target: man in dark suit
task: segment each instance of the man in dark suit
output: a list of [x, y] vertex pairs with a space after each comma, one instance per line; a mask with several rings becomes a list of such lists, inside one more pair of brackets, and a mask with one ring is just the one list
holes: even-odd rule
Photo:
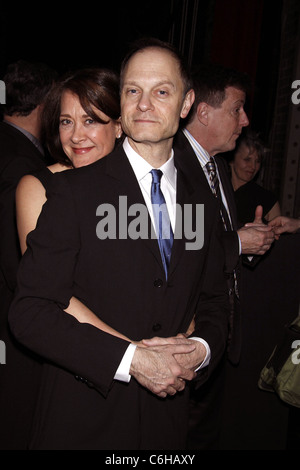
[[[241, 324], [241, 282], [240, 278], [241, 262], [254, 265], [258, 258], [269, 249], [274, 240], [274, 234], [271, 228], [264, 225], [261, 218], [262, 210], [258, 207], [256, 213], [256, 219], [248, 226], [238, 228], [234, 195], [228, 166], [225, 160], [217, 154], [232, 150], [243, 128], [249, 124], [244, 108], [248, 86], [248, 78], [243, 74], [228, 68], [212, 65], [205, 65], [198, 68], [194, 75], [193, 85], [195, 92], [195, 102], [185, 127], [178, 135], [175, 140], [175, 148], [186, 149], [185, 164], [193, 169], [195, 184], [211, 188], [210, 176], [208, 165], [212, 158], [215, 165], [220, 190], [218, 196], [222, 203], [221, 217], [224, 226], [223, 239], [226, 257], [225, 271], [228, 282], [228, 287], [231, 310], [229, 326], [229, 339], [226, 359], [235, 366], [239, 363], [242, 345]], [[220, 419], [220, 399], [224, 385], [224, 366], [221, 362], [212, 380], [203, 388], [193, 394], [191, 413], [190, 444], [191, 448], [216, 448]], [[211, 190], [211, 198], [215, 197], [213, 190]]]
[[[45, 358], [41, 391], [33, 423], [31, 449], [181, 449], [186, 445], [188, 409], [188, 384], [195, 376], [200, 386], [212, 373], [224, 351], [227, 335], [228, 302], [223, 269], [224, 260], [217, 202], [189, 182], [190, 172], [180, 166], [185, 156], [172, 150], [173, 137], [178, 128], [180, 117], [185, 118], [195, 98], [180, 59], [171, 46], [152, 39], [139, 45], [126, 57], [121, 70], [121, 100], [122, 124], [126, 137], [124, 144], [106, 157], [90, 166], [54, 175], [55, 183], [41, 214], [37, 227], [28, 237], [28, 248], [20, 264], [18, 290], [10, 312], [10, 325], [18, 340]], [[155, 223], [155, 212], [151, 199], [153, 185], [151, 173], [161, 169], [161, 190], [164, 195], [174, 235], [171, 259], [165, 272], [158, 243], [161, 239], [157, 228], [156, 237], [150, 236]], [[103, 320], [130, 338], [130, 342], [79, 322], [63, 311], [72, 295], [78, 297]], [[202, 194], [205, 216], [203, 225], [200, 207], [195, 204]], [[193, 336], [186, 338], [185, 333], [194, 318]], [[143, 214], [138, 223], [135, 217], [138, 209]]]
[[[40, 139], [41, 127], [41, 111], [44, 100], [55, 78], [55, 73], [46, 65], [21, 61], [9, 65], [4, 79], [6, 91], [3, 120], [0, 124], [0, 305], [0, 339], [5, 342], [6, 352], [6, 364], [0, 368], [0, 449], [25, 449], [29, 423], [27, 413], [30, 409], [30, 403], [32, 399], [33, 389], [27, 386], [31, 369], [37, 366], [14, 340], [9, 332], [7, 315], [16, 285], [16, 275], [21, 253], [16, 224], [15, 203], [15, 190], [19, 180], [22, 176], [45, 166], [47, 162]], [[27, 387], [21, 387], [22, 379]], [[24, 392], [28, 389], [28, 395]]]

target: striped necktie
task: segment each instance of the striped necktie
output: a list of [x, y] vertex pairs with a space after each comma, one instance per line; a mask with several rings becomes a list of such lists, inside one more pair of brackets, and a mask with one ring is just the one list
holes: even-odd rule
[[209, 176], [210, 185], [213, 193], [214, 193], [215, 197], [219, 199], [221, 205], [220, 208], [220, 213], [222, 220], [224, 228], [226, 231], [231, 230], [231, 225], [229, 217], [226, 209], [223, 203], [220, 188], [219, 180], [216, 169], [216, 166], [213, 158], [211, 157], [209, 161], [206, 165], [206, 166]]
[[[219, 199], [220, 203], [220, 213], [223, 224], [225, 231], [229, 231], [233, 229], [232, 228], [230, 220], [226, 209], [223, 203], [220, 188], [219, 180], [216, 169], [216, 166], [213, 158], [211, 157], [209, 161], [206, 165], [207, 170], [209, 175], [210, 184], [213, 194], [214, 192], [215, 197]], [[229, 293], [232, 294], [233, 290], [238, 298], [239, 296], [236, 273], [234, 270], [233, 275], [233, 286], [230, 286]]]
[[215, 163], [212, 156], [206, 165], [206, 167], [209, 175], [210, 185], [212, 190], [216, 197], [218, 197], [220, 192], [219, 182], [218, 175], [217, 175]]
[[173, 241], [173, 232], [171, 226], [168, 212], [166, 204], [165, 199], [161, 190], [160, 186], [160, 182], [162, 175], [162, 170], [152, 170], [151, 172], [152, 176], [151, 199], [155, 224], [161, 256], [164, 267], [165, 273], [167, 278], [169, 263], [170, 263], [171, 253]]

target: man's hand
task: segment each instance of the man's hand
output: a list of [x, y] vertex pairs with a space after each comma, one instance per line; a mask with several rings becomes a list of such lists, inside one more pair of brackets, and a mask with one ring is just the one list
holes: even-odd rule
[[188, 353], [176, 352], [174, 356], [179, 364], [186, 369], [193, 371], [195, 371], [203, 361], [206, 355], [206, 349], [202, 342], [186, 338], [187, 335], [179, 334], [175, 337], [163, 338], [157, 337], [147, 340], [143, 340], [142, 343], [147, 347], [171, 344], [176, 345], [185, 344], [190, 343], [188, 344], [194, 345], [194, 350]]
[[153, 345], [144, 343], [146, 347], [137, 347], [131, 364], [130, 373], [139, 383], [160, 397], [165, 397], [168, 395], [173, 395], [180, 391], [184, 390], [185, 386], [185, 381], [190, 381], [195, 377], [195, 373], [181, 365], [175, 358], [175, 356], [188, 355], [194, 352], [196, 345], [191, 341], [182, 337], [181, 343], [169, 344], [164, 341], [157, 345], [153, 341]]
[[255, 255], [263, 255], [269, 250], [271, 246], [274, 241], [275, 237], [272, 227], [265, 225], [262, 221], [262, 216], [263, 210], [262, 206], [258, 206], [256, 209], [254, 222], [245, 224], [245, 226], [238, 230], [238, 234], [241, 242], [242, 254]]

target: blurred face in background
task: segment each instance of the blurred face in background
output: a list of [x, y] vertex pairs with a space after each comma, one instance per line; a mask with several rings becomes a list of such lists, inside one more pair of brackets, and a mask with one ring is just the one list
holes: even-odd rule
[[243, 141], [235, 153], [234, 159], [231, 163], [232, 173], [232, 180], [234, 188], [235, 189], [247, 183], [253, 179], [256, 175], [260, 169], [261, 165], [261, 161], [258, 155], [256, 150], [249, 148]]

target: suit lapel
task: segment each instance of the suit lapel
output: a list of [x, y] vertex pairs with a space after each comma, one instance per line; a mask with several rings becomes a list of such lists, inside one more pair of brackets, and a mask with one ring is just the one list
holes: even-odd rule
[[[186, 228], [184, 225], [184, 212], [189, 204], [195, 210], [196, 206], [196, 202], [201, 202], [195, 200], [195, 190], [198, 184], [194, 178], [194, 170], [193, 165], [191, 165], [190, 157], [188, 148], [182, 145], [176, 141], [174, 148], [174, 160], [177, 171], [177, 179], [176, 200], [177, 208], [175, 234], [169, 270], [169, 278], [176, 268], [186, 248], [186, 244], [191, 241], [186, 237], [187, 233]], [[196, 230], [194, 212], [193, 213], [193, 219], [194, 225], [190, 228], [194, 231]]]
[[177, 178], [176, 201], [177, 206], [176, 209], [176, 221], [174, 239], [170, 264], [169, 269], [169, 278], [176, 268], [185, 249], [186, 238], [186, 234], [184, 224], [184, 215], [185, 205], [190, 203], [191, 192], [189, 192], [190, 188], [187, 187], [184, 176], [181, 172], [181, 170], [177, 169]]
[[215, 160], [217, 164], [221, 181], [225, 195], [225, 196], [229, 210], [233, 228], [233, 230], [237, 230], [238, 226], [237, 217], [236, 206], [234, 196], [234, 192], [231, 183], [231, 179], [227, 163], [223, 157], [217, 156], [216, 155]]
[[[174, 240], [168, 277], [169, 278], [175, 270], [185, 250], [185, 245], [191, 241], [186, 235], [184, 224], [184, 215], [185, 205], [192, 205], [194, 212], [197, 204], [206, 203], [208, 198], [213, 199], [212, 194], [204, 174], [192, 149], [187, 146], [187, 140], [184, 146], [174, 147], [174, 160], [177, 171], [177, 183], [176, 198], [177, 208], [181, 213], [176, 215], [176, 223]], [[107, 158], [107, 174], [111, 177], [119, 181], [120, 195], [127, 195], [127, 208], [135, 204], [141, 204], [145, 206], [145, 202], [137, 180], [133, 170], [121, 145], [120, 147]], [[163, 266], [157, 240], [156, 238], [151, 238], [151, 220], [147, 211], [148, 217], [148, 237], [141, 240], [147, 247], [150, 250], [163, 271]], [[200, 186], [204, 195], [203, 200], [199, 198], [199, 191], [194, 191]], [[192, 230], [196, 231], [195, 220], [194, 216]], [[200, 181], [201, 177], [204, 180]], [[180, 236], [177, 236], [179, 232]]]
[[[204, 211], [208, 211], [210, 214], [214, 212], [218, 215], [218, 205], [216, 199], [213, 194], [203, 170], [188, 140], [180, 130], [174, 140], [175, 164], [177, 171], [177, 203], [184, 207], [185, 204], [190, 204], [193, 208], [193, 222], [192, 231], [196, 233], [196, 222], [198, 222], [195, 216], [197, 205], [204, 204]], [[185, 249], [185, 244], [191, 242], [186, 238], [183, 226], [183, 235], [182, 239], [175, 239], [173, 248], [170, 269], [170, 274], [175, 269]], [[207, 223], [202, 227], [206, 232], [205, 238], [209, 238], [209, 224]]]
[[[121, 146], [107, 158], [107, 174], [113, 178], [119, 180], [120, 192], [119, 196], [127, 196], [127, 208], [131, 207], [137, 204], [142, 205], [147, 208], [142, 192], [133, 170], [122, 146]], [[156, 260], [160, 265], [163, 271], [163, 267], [157, 239], [152, 237], [154, 233], [150, 216], [147, 209], [147, 220], [148, 236], [145, 238], [141, 238], [141, 242], [145, 244], [147, 248], [151, 251]], [[136, 217], [128, 216], [128, 225]]]
[[201, 190], [205, 198], [208, 197], [213, 197], [212, 192], [206, 177], [197, 157], [188, 140], [180, 130], [175, 137], [174, 146], [177, 156], [176, 166], [179, 166], [181, 169], [187, 176], [189, 182], [195, 189], [201, 185]]

